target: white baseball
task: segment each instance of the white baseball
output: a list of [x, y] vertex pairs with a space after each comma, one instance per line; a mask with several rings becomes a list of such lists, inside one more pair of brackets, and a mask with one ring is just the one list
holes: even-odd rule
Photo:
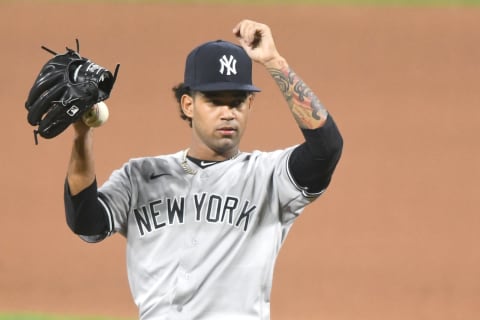
[[88, 110], [83, 114], [82, 119], [85, 124], [90, 127], [98, 127], [104, 124], [108, 119], [109, 115], [109, 111], [107, 105], [102, 101], [103, 102], [99, 102], [94, 105]]

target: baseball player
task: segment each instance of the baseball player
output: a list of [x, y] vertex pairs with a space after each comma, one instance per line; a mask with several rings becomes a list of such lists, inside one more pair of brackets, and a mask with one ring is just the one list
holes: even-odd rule
[[[280, 249], [293, 223], [307, 205], [319, 197], [328, 186], [340, 156], [343, 144], [342, 138], [332, 118], [313, 92], [290, 67], [277, 50], [269, 26], [254, 21], [243, 20], [232, 29], [240, 45], [221, 40], [204, 43], [191, 51], [186, 60], [184, 81], [173, 89], [183, 119], [192, 127], [190, 145], [173, 154], [131, 159], [113, 173], [103, 185], [97, 188], [92, 145], [92, 130], [80, 121], [73, 124], [75, 133], [65, 186], [65, 202], [67, 222], [72, 231], [86, 241], [98, 242], [115, 233], [123, 235], [127, 241], [128, 278], [134, 300], [139, 309], [139, 319], [270, 319], [270, 297], [274, 265]], [[252, 84], [252, 61], [262, 65], [278, 85], [289, 109], [304, 136], [298, 145], [271, 152], [254, 151], [250, 152], [240, 151], [239, 145], [245, 130], [258, 88]]]

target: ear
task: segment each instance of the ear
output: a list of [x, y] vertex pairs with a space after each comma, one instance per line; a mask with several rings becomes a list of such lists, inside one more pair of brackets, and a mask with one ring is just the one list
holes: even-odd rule
[[247, 104], [248, 102], [248, 108], [251, 109], [252, 109], [254, 102], [255, 96], [254, 94], [250, 94], [247, 98], [248, 99]]
[[181, 97], [181, 107], [183, 112], [187, 117], [192, 118], [193, 116], [193, 109], [194, 101], [192, 96], [185, 94]]

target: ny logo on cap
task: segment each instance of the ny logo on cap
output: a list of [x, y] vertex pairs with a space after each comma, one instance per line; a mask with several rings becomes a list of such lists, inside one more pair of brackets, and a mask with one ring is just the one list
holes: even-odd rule
[[231, 75], [232, 73], [236, 75], [237, 74], [236, 65], [237, 61], [231, 54], [230, 56], [227, 60], [227, 58], [224, 54], [223, 57], [220, 59], [219, 60], [221, 64], [220, 71], [218, 71], [222, 74], [225, 74], [226, 71], [226, 75]]

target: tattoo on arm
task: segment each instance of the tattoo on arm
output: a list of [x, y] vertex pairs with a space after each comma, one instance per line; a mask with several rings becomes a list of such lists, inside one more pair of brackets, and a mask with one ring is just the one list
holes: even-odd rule
[[298, 77], [294, 71], [289, 68], [285, 68], [284, 70], [271, 68], [268, 70], [276, 82], [285, 98], [292, 113], [297, 123], [301, 128], [312, 129], [318, 128], [323, 124], [327, 117], [328, 113], [312, 90]]

